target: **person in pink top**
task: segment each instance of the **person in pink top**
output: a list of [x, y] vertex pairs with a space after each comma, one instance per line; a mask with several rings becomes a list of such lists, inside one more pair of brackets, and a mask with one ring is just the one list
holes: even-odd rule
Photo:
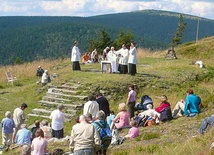
[[131, 127], [132, 126], [129, 131], [129, 133], [124, 137], [127, 138], [137, 138], [135, 137], [139, 136], [139, 130], [136, 126], [137, 122], [136, 124], [136, 121], [132, 120], [130, 123]]
[[[112, 122], [113, 126], [114, 126], [118, 129], [120, 128], [124, 128], [129, 126], [129, 114], [126, 109], [126, 104], [124, 103], [120, 103], [118, 109], [120, 111], [112, 121], [113, 123]], [[112, 126], [111, 128], [113, 128]]]
[[126, 104], [127, 104], [129, 109], [128, 109], [130, 116], [130, 118], [133, 118], [134, 116], [135, 107], [136, 97], [136, 91], [134, 89], [134, 85], [129, 85], [129, 91], [127, 100]]
[[32, 152], [31, 155], [45, 155], [43, 154], [48, 153], [48, 148], [47, 150], [48, 146], [48, 142], [44, 137], [44, 133], [42, 129], [37, 129], [36, 133], [35, 134], [36, 138], [34, 138], [33, 142], [32, 140], [31, 148]]

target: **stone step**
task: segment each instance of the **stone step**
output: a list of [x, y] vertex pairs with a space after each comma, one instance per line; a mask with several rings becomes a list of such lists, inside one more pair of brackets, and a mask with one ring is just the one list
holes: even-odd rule
[[60, 92], [68, 94], [68, 93], [71, 94], [77, 94], [77, 91], [73, 90], [62, 89], [56, 88], [50, 88], [49, 87], [48, 92], [60, 93]]
[[[41, 114], [50, 116], [50, 115], [52, 111], [44, 109], [40, 109], [36, 108], [34, 110], [33, 108], [31, 112], [34, 114]], [[69, 111], [68, 112], [70, 113], [68, 113], [64, 112], [64, 113], [66, 117], [67, 118], [71, 118], [76, 114], [77, 110], [69, 109]]]
[[[31, 117], [36, 117], [41, 118], [50, 119], [49, 116], [42, 115], [34, 114], [29, 114], [26, 116]], [[71, 119], [66, 118], [65, 121], [67, 122], [71, 120]]]
[[[40, 100], [39, 102], [41, 105], [50, 106], [57, 106], [58, 105], [63, 103], [61, 103], [53, 102]], [[82, 105], [80, 104], [63, 104], [66, 108], [77, 109], [79, 109], [83, 107], [83, 103]]]
[[57, 88], [70, 90], [74, 90], [79, 89], [77, 88], [81, 85], [76, 84], [78, 85], [72, 85], [74, 86], [66, 85], [67, 84], [63, 85], [57, 86]]
[[60, 93], [47, 92], [46, 94], [47, 96], [51, 96], [59, 98], [60, 97], [64, 97], [68, 99], [69, 98], [76, 98], [82, 100], [88, 99], [87, 98], [87, 96], [77, 95], [71, 95]]
[[57, 98], [50, 96], [43, 96], [42, 100], [49, 101], [53, 101], [53, 102], [55, 101], [64, 102], [62, 103], [66, 102], [71, 103], [71, 100], [62, 98]]

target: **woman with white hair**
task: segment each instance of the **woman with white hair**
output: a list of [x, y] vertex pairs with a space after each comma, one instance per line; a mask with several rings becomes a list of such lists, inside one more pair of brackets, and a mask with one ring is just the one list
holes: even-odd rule
[[9, 147], [12, 143], [13, 129], [14, 127], [15, 129], [15, 124], [12, 118], [11, 117], [11, 113], [12, 112], [8, 111], [5, 114], [5, 118], [3, 118], [1, 122], [2, 128], [2, 143], [5, 147]]

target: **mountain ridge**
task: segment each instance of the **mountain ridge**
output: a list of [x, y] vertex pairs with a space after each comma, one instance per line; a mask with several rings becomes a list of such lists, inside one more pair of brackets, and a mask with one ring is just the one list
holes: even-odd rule
[[[49, 58], [54, 59], [61, 57], [70, 57], [70, 49], [74, 40], [78, 40], [80, 47], [82, 53], [93, 49], [88, 49], [90, 39], [95, 39], [101, 29], [105, 28], [113, 41], [121, 29], [124, 31], [130, 30], [134, 36], [134, 40], [138, 46], [150, 49], [166, 49], [173, 38], [178, 25], [179, 17], [180, 13], [155, 10], [144, 10], [142, 11], [103, 15], [88, 17], [79, 17], [57, 16], [16, 16], [0, 17], [0, 54], [1, 52], [0, 59], [1, 65], [9, 64], [13, 64], [18, 57], [23, 62], [25, 62]], [[194, 16], [182, 14], [187, 25], [186, 31], [184, 33], [183, 37], [183, 42], [187, 42], [194, 41], [196, 37], [198, 19], [200, 19], [199, 35], [198, 39], [205, 37], [214, 35], [214, 21], [212, 20], [201, 18]], [[112, 46], [111, 44], [106, 46]], [[101, 53], [103, 51], [97, 51]]]

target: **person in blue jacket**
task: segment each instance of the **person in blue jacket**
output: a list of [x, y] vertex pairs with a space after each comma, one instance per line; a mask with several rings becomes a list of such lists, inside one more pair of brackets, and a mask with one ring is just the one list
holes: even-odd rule
[[192, 89], [189, 89], [187, 91], [186, 90], [187, 96], [185, 100], [184, 112], [184, 116], [194, 116], [200, 112], [200, 111], [199, 107], [200, 109], [201, 99], [197, 96], [195, 95]]

